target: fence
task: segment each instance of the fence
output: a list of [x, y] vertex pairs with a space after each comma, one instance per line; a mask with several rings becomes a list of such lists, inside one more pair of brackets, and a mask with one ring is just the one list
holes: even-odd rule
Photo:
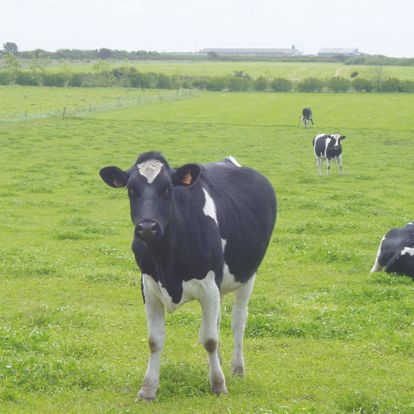
[[45, 112], [30, 113], [27, 109], [23, 112], [8, 114], [0, 114], [0, 122], [26, 122], [34, 120], [38, 120], [48, 118], [59, 118], [63, 120], [70, 117], [86, 117], [92, 113], [109, 111], [113, 110], [129, 108], [144, 105], [182, 100], [200, 96], [201, 91], [194, 89], [181, 89], [168, 93], [160, 93], [147, 96], [148, 95], [138, 93], [134, 96], [119, 96], [104, 102], [91, 102], [80, 105], [73, 105], [69, 104], [58, 108], [49, 110]]

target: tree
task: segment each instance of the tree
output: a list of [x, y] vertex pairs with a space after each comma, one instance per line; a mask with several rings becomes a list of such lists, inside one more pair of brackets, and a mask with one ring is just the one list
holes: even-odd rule
[[4, 56], [3, 61], [4, 59], [4, 67], [9, 70], [11, 71], [15, 71], [20, 68], [20, 64], [17, 58], [13, 54], [9, 53], [8, 53]]
[[5, 53], [16, 54], [18, 51], [18, 47], [16, 43], [12, 42], [7, 42], [3, 44], [3, 50]]
[[112, 50], [107, 48], [102, 48], [98, 50], [98, 55], [100, 59], [108, 59], [112, 58], [113, 54]]

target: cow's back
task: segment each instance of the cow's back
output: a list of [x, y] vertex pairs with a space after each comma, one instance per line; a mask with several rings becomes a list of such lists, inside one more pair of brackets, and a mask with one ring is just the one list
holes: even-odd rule
[[237, 281], [246, 281], [256, 271], [262, 260], [269, 242], [276, 220], [276, 199], [273, 187], [265, 177], [256, 171], [249, 168], [239, 167], [228, 161], [204, 165], [201, 180], [201, 185], [206, 187], [216, 206], [218, 226], [225, 250], [224, 260]]

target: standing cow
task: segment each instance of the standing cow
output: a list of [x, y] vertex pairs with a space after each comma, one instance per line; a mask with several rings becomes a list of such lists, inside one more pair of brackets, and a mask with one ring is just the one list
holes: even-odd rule
[[320, 134], [315, 137], [312, 142], [314, 151], [315, 161], [318, 166], [318, 171], [319, 175], [322, 175], [322, 164], [323, 160], [326, 160], [327, 166], [327, 174], [330, 175], [330, 166], [331, 160], [336, 160], [339, 170], [339, 174], [342, 175], [343, 173], [342, 160], [342, 148], [341, 141], [345, 139], [345, 136], [341, 136], [340, 134]]
[[218, 353], [221, 296], [234, 290], [235, 296], [232, 318], [232, 327], [234, 338], [234, 351], [232, 363], [233, 374], [244, 376], [243, 339], [247, 316], [247, 305], [253, 288], [256, 272], [265, 254], [276, 221], [276, 200], [274, 190], [266, 178], [252, 169], [241, 167], [232, 156], [223, 161], [201, 165], [188, 164], [176, 169], [171, 168], [165, 158], [158, 153], [145, 153], [140, 155], [135, 164], [126, 171], [112, 165], [99, 170], [101, 177], [111, 188], [127, 187], [129, 196], [132, 221], [135, 227], [132, 249], [142, 274], [142, 287], [148, 326], [150, 357], [143, 384], [137, 397], [146, 400], [154, 400], [159, 384], [160, 355], [164, 345], [165, 331], [164, 311], [172, 313], [183, 304], [194, 299], [200, 302], [202, 311], [202, 321], [199, 334], [200, 341], [208, 353], [209, 377], [213, 394], [228, 393]]
[[300, 121], [302, 121], [304, 124], [305, 128], [308, 128], [309, 126], [309, 122], [311, 122], [313, 126], [315, 126], [313, 122], [313, 116], [311, 108], [304, 108], [302, 111], [302, 116], [301, 114]]
[[402, 274], [414, 277], [414, 222], [410, 222], [404, 227], [391, 229], [382, 239], [378, 248], [377, 256], [374, 264], [371, 270], [371, 273], [378, 272], [384, 269], [387, 272]]

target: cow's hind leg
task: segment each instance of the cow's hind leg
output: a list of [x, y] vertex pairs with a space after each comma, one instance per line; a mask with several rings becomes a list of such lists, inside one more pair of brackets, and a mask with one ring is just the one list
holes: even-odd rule
[[232, 371], [234, 375], [244, 376], [245, 370], [243, 351], [243, 341], [248, 313], [248, 304], [254, 284], [255, 278], [255, 273], [249, 281], [243, 284], [240, 288], [235, 291], [235, 300], [233, 305], [232, 318], [232, 328], [234, 339], [234, 349], [232, 363]]
[[159, 299], [150, 295], [145, 295], [145, 309], [147, 318], [148, 332], [148, 340], [150, 351], [150, 356], [143, 384], [136, 398], [151, 401], [155, 399], [156, 393], [159, 387], [160, 357], [164, 346], [165, 338], [165, 321], [164, 308]]
[[202, 310], [202, 321], [200, 329], [199, 338], [201, 343], [208, 353], [209, 371], [209, 378], [212, 390], [212, 392], [218, 395], [227, 392], [224, 375], [220, 364], [219, 351], [219, 346], [218, 327], [220, 315], [220, 295], [218, 287], [213, 279], [202, 293], [199, 298]]

